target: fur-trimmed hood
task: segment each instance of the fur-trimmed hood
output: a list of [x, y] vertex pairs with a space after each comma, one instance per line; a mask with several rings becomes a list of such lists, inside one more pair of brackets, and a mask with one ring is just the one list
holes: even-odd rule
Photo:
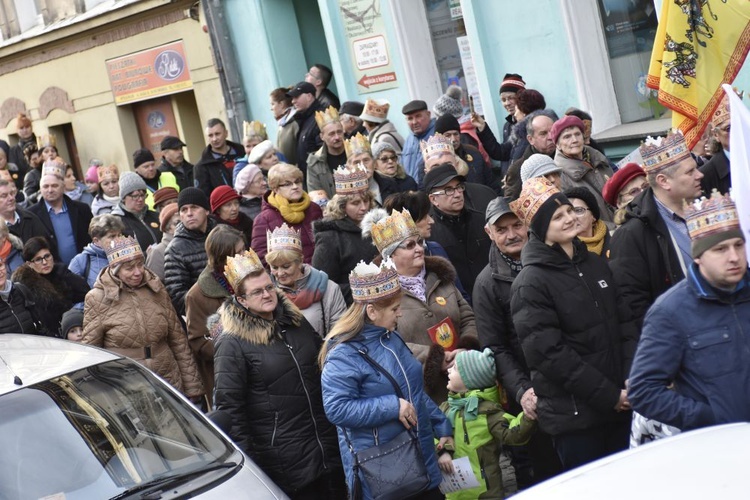
[[288, 325], [297, 327], [302, 324], [304, 317], [300, 310], [282, 293], [277, 290], [278, 305], [274, 311], [274, 321], [269, 321], [254, 314], [237, 302], [236, 297], [232, 297], [223, 303], [218, 312], [221, 320], [222, 331], [221, 335], [233, 335], [254, 344], [269, 345], [274, 338], [279, 336], [276, 325]]
[[69, 290], [64, 281], [65, 267], [62, 263], [56, 263], [51, 273], [47, 275], [41, 275], [31, 268], [29, 264], [25, 264], [19, 267], [12, 275], [12, 281], [21, 283], [27, 286], [33, 292], [34, 298], [38, 305], [42, 307], [46, 307], [53, 303], [58, 302], [73, 305], [66, 293]]
[[425, 268], [428, 273], [434, 273], [442, 283], [451, 283], [455, 282], [456, 276], [456, 271], [452, 264], [446, 258], [435, 256], [425, 256]]

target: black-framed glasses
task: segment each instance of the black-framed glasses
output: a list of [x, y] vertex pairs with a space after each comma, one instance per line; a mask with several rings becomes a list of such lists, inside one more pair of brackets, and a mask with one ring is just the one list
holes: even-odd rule
[[146, 198], [146, 193], [142, 191], [134, 191], [126, 196], [130, 197], [135, 200], [142, 200]]
[[463, 193], [465, 191], [466, 187], [465, 183], [461, 183], [454, 187], [448, 187], [441, 190], [432, 192], [433, 195], [442, 195], [451, 196], [457, 192]]
[[422, 246], [423, 246], [424, 242], [423, 238], [419, 237], [418, 239], [414, 240], [409, 240], [405, 241], [398, 245], [398, 249], [399, 248], [407, 250], [413, 250], [417, 245]]
[[45, 254], [39, 257], [32, 259], [32, 261], [31, 262], [38, 265], [47, 262], [47, 261], [52, 259], [53, 257], [50, 252]]
[[257, 289], [247, 293], [241, 295], [246, 298], [255, 299], [261, 298], [265, 293], [272, 295], [275, 289], [275, 287], [272, 283], [262, 288]]
[[583, 215], [588, 211], [590, 211], [590, 209], [588, 208], [578, 206], [573, 208], [574, 213], [578, 216]]
[[299, 180], [290, 181], [279, 184], [279, 188], [287, 188], [291, 187], [295, 185], [300, 185], [300, 187], [303, 183], [301, 179]]
[[398, 160], [398, 156], [394, 155], [390, 155], [386, 156], [382, 156], [378, 159], [381, 161], [385, 163], [392, 162], [397, 162]]

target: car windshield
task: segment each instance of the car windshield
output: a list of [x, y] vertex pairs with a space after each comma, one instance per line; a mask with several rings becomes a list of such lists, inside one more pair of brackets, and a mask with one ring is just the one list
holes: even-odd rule
[[35, 498], [57, 498], [76, 499], [109, 498], [139, 485], [166, 476], [173, 476], [223, 464], [237, 452], [222, 435], [202, 420], [191, 407], [141, 366], [129, 360], [121, 359], [89, 367], [0, 396], [0, 500]]

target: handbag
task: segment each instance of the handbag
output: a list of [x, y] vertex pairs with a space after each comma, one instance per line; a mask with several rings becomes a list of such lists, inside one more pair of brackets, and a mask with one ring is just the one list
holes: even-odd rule
[[[408, 498], [426, 490], [430, 484], [431, 480], [426, 468], [417, 435], [412, 428], [401, 433], [387, 443], [378, 444], [377, 430], [373, 429], [376, 445], [361, 451], [354, 451], [346, 430], [343, 434], [354, 459], [354, 489], [352, 496], [354, 500], [363, 498], [360, 473], [373, 498], [377, 500], [395, 500]], [[362, 349], [358, 349], [359, 354], [374, 368], [385, 375], [394, 387], [397, 396], [402, 399], [406, 399], [394, 378]]]

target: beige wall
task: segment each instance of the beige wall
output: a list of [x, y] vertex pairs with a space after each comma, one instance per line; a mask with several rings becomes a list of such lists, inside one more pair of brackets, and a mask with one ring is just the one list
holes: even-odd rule
[[[209, 36], [201, 30], [202, 24], [189, 18], [129, 37], [0, 76], [0, 87], [3, 91], [2, 99], [14, 97], [24, 102], [31, 115], [36, 136], [47, 133], [48, 127], [70, 122], [76, 138], [81, 163], [85, 166], [89, 158], [96, 157], [107, 163], [116, 163], [122, 170], [131, 168], [131, 152], [141, 146], [130, 106], [116, 106], [110, 87], [105, 60], [182, 39], [185, 45], [188, 66], [190, 70], [198, 113], [187, 110], [176, 113], [179, 129], [188, 133], [184, 140], [189, 144], [185, 155], [195, 163], [206, 141], [195, 133], [196, 125], [202, 129], [202, 124], [211, 117], [226, 118], [221, 88], [209, 48]], [[60, 109], [53, 110], [45, 120], [40, 118], [39, 103], [41, 94], [50, 86], [56, 86], [66, 91], [76, 111], [72, 114]], [[15, 133], [15, 118], [8, 123], [0, 123], [0, 138], [8, 139], [8, 135]], [[179, 96], [172, 101], [178, 106], [191, 100]], [[54, 50], [54, 47], [44, 46], [43, 50]], [[185, 122], [199, 120], [199, 124]]]

